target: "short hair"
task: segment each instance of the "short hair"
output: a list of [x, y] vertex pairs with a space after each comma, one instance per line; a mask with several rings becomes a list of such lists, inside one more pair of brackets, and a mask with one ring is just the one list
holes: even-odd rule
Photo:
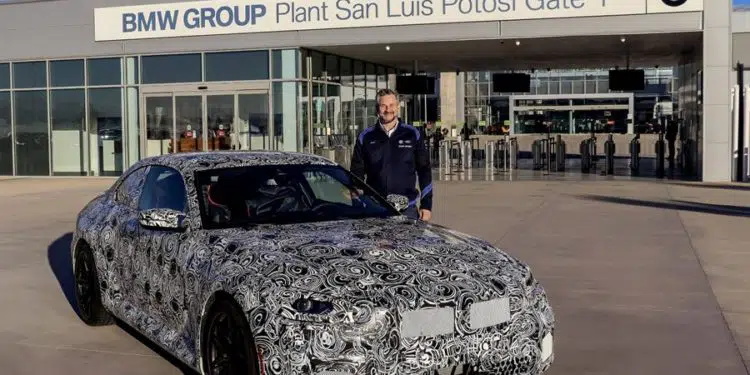
[[376, 98], [376, 102], [379, 103], [380, 98], [391, 95], [395, 96], [398, 101], [399, 99], [399, 94], [395, 90], [387, 88], [385, 88], [377, 91]]

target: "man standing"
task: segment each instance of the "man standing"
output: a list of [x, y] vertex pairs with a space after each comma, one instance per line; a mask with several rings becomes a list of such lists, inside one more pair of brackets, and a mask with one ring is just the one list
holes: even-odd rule
[[[432, 200], [432, 188], [430, 158], [426, 143], [420, 131], [416, 128], [399, 120], [400, 107], [397, 93], [389, 89], [380, 89], [377, 94], [377, 106], [378, 122], [362, 131], [355, 143], [351, 164], [351, 172], [364, 181], [382, 195], [397, 194], [409, 197], [409, 206], [403, 213], [412, 218], [427, 221], [431, 220]], [[420, 191], [416, 189], [417, 179], [419, 183]]]

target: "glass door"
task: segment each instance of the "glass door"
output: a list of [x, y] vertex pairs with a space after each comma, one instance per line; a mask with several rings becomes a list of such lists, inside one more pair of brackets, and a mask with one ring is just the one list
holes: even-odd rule
[[175, 152], [188, 152], [201, 151], [205, 150], [204, 145], [205, 138], [203, 100], [203, 95], [177, 95], [174, 97], [175, 105], [175, 121], [176, 147]]
[[267, 150], [272, 148], [269, 119], [269, 98], [268, 91], [227, 91], [207, 93], [188, 92], [180, 93], [164, 93], [144, 94], [141, 115], [143, 127], [145, 157], [159, 156], [170, 153], [221, 150]]
[[207, 114], [207, 128], [208, 150], [219, 150], [242, 149], [240, 144], [236, 124], [237, 113], [236, 94], [210, 94], [206, 96]]
[[173, 153], [174, 117], [173, 95], [169, 94], [162, 94], [160, 95], [149, 95], [144, 97], [143, 102], [142, 123], [145, 128], [143, 132], [145, 136], [144, 154], [144, 158]]
[[238, 127], [239, 142], [242, 150], [269, 150], [271, 147], [271, 137], [269, 130], [269, 96], [267, 92], [239, 92], [237, 95]]

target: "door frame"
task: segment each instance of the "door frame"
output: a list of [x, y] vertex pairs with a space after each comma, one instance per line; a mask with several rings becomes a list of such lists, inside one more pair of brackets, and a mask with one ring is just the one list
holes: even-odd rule
[[259, 82], [242, 82], [214, 83], [197, 85], [193, 84], [164, 84], [142, 85], [139, 91], [139, 112], [138, 116], [140, 121], [139, 128], [140, 132], [139, 143], [142, 153], [146, 153], [147, 147], [146, 99], [150, 97], [172, 97], [172, 117], [171, 140], [173, 145], [177, 143], [176, 124], [176, 96], [202, 96], [202, 125], [201, 129], [203, 150], [207, 150], [208, 140], [206, 136], [208, 124], [207, 117], [207, 95], [235, 95], [234, 121], [236, 125], [239, 121], [238, 102], [238, 94], [255, 94], [266, 95], [268, 102], [267, 114], [268, 124], [269, 149], [273, 149], [275, 144], [273, 138], [275, 134], [271, 93], [269, 80]]

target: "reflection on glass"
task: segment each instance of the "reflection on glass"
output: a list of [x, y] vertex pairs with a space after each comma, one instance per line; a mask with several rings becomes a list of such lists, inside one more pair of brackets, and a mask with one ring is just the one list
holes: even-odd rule
[[355, 124], [354, 101], [353, 99], [354, 95], [354, 88], [350, 86], [341, 86], [340, 90], [341, 106], [341, 119], [340, 128], [344, 132], [346, 132], [346, 129], [350, 129], [355, 128]]
[[49, 144], [47, 114], [47, 98], [46, 91], [20, 91], [14, 93], [14, 101], [16, 142], [15, 146], [16, 154], [16, 167], [17, 175], [49, 175]]
[[9, 89], [10, 87], [10, 64], [8, 63], [0, 63], [0, 89]]
[[89, 123], [90, 173], [97, 176], [117, 176], [123, 172], [123, 146], [121, 88], [98, 88], [89, 90]]
[[13, 70], [14, 88], [43, 88], [47, 86], [46, 77], [46, 63], [42, 60], [37, 62], [33, 62], [13, 63]]
[[387, 79], [387, 75], [386, 68], [381, 66], [377, 66], [377, 88], [380, 89], [387, 88], [387, 83], [388, 85]]
[[205, 56], [205, 81], [230, 81], [253, 80], [264, 80], [269, 78], [269, 54], [265, 49], [260, 51], [242, 51], [207, 53]]
[[328, 85], [327, 92], [327, 97], [326, 101], [327, 105], [326, 111], [327, 119], [327, 123], [331, 128], [331, 132], [335, 134], [339, 134], [343, 133], [341, 122], [341, 99], [340, 92], [341, 86], [337, 85]]
[[366, 126], [367, 117], [366, 98], [366, 91], [364, 88], [356, 87], [354, 89], [354, 111], [355, 117], [353, 126], [345, 130], [350, 134], [353, 140], [358, 133], [362, 131]]
[[12, 142], [11, 113], [10, 92], [0, 92], [0, 175], [13, 175]]
[[50, 85], [53, 87], [61, 87], [84, 86], [84, 60], [70, 60], [50, 61]]
[[141, 78], [143, 83], [147, 84], [166, 83], [196, 82], [200, 82], [202, 78], [201, 54], [183, 54], [181, 55], [164, 55], [144, 56], [141, 58], [142, 66]]
[[[271, 143], [268, 125], [269, 127], [268, 113], [269, 99], [268, 94], [256, 94], [238, 94], [239, 130], [239, 142], [243, 150], [268, 150]], [[248, 138], [250, 141], [249, 148], [247, 144]]]
[[302, 150], [305, 152], [312, 152], [312, 146], [311, 141], [312, 137], [311, 130], [311, 125], [309, 113], [310, 108], [309, 103], [309, 99], [308, 84], [304, 82], [300, 82], [299, 85], [298, 97], [299, 109], [299, 123], [298, 125], [301, 130], [301, 136]]
[[[326, 85], [324, 84], [313, 83], [312, 90], [312, 119], [311, 117], [313, 132], [313, 136], [324, 136], [330, 134], [330, 130], [327, 125], [325, 101], [326, 99]], [[319, 140], [315, 139], [315, 143], [319, 143]]]
[[154, 96], [145, 98], [146, 132], [146, 144], [144, 157], [149, 157], [167, 154], [173, 152], [172, 148], [173, 126], [173, 100], [172, 96]]
[[121, 58], [101, 58], [99, 59], [89, 59], [87, 62], [88, 84], [89, 86], [94, 85], [121, 85]]
[[203, 150], [203, 119], [202, 96], [175, 96], [175, 117], [176, 133], [178, 142], [176, 152], [184, 152], [199, 151]]
[[53, 175], [86, 175], [87, 171], [84, 154], [85, 150], [85, 93], [84, 89], [71, 89], [69, 90], [53, 90], [50, 94], [50, 115], [51, 125], [52, 169]]
[[239, 142], [239, 138], [236, 133], [234, 124], [235, 118], [235, 95], [208, 95], [207, 100], [208, 141], [208, 150], [241, 149]]
[[366, 91], [366, 99], [365, 110], [366, 110], [365, 125], [364, 123], [365, 128], [374, 124], [377, 122], [377, 90], [373, 88], [368, 88]]

